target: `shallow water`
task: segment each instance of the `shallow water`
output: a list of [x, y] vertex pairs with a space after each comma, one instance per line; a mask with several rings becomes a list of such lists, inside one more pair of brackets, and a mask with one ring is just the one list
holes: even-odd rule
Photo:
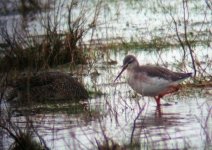
[[[178, 25], [178, 29], [179, 35], [184, 32], [183, 17], [183, 5], [181, 0], [172, 1], [166, 0], [138, 1], [131, 0], [127, 1], [105, 1], [101, 3], [101, 7], [97, 21], [96, 27], [83, 36], [83, 42], [87, 44], [92, 40], [97, 42], [101, 41], [106, 42], [110, 42], [114, 40], [116, 42], [129, 41], [150, 40], [156, 37], [162, 37], [169, 41], [176, 43], [176, 39], [171, 36], [176, 36], [176, 29], [172, 17], [174, 18]], [[70, 4], [72, 0], [65, 0], [63, 1], [57, 1], [54, 3], [50, 3], [51, 11], [47, 10], [44, 10], [39, 13], [29, 15], [28, 18], [23, 18], [20, 14], [16, 12], [17, 6], [12, 6], [9, 2], [8, 9], [15, 10], [14, 13], [6, 15], [0, 16], [0, 26], [2, 29], [6, 27], [9, 34], [23, 33], [23, 27], [27, 27], [27, 31], [32, 35], [41, 35], [46, 34], [47, 19], [51, 18], [52, 26], [57, 26], [57, 33], [66, 33], [68, 29], [67, 17], [68, 18], [67, 8]], [[209, 40], [211, 24], [211, 12], [207, 5], [207, 1], [196, 1], [188, 1], [188, 12], [186, 11], [187, 30], [189, 38], [197, 40]], [[98, 2], [97, 0], [90, 1], [79, 1], [78, 5], [71, 11], [73, 12], [72, 17], [73, 21], [82, 14], [85, 13], [84, 17], [86, 18], [83, 28], [88, 28], [89, 24], [93, 21], [95, 9]], [[0, 43], [2, 42], [1, 35], [0, 37]], [[42, 2], [46, 4], [46, 1]]]
[[[212, 145], [211, 144], [211, 126], [212, 122], [211, 117], [211, 107], [212, 101], [209, 96], [203, 97], [190, 95], [186, 96], [178, 96], [178, 95], [169, 97], [171, 105], [167, 106], [162, 106], [161, 110], [157, 110], [154, 100], [150, 98], [139, 98], [139, 101], [134, 98], [130, 98], [124, 94], [119, 93], [114, 97], [108, 97], [92, 100], [88, 107], [93, 111], [97, 111], [99, 114], [95, 116], [89, 117], [84, 113], [75, 115], [68, 115], [62, 112], [58, 112], [47, 114], [37, 114], [30, 116], [30, 120], [32, 120], [35, 128], [44, 139], [50, 149], [68, 149], [72, 148], [81, 149], [97, 149], [96, 140], [100, 142], [104, 140], [103, 133], [110, 139], [122, 145], [127, 145], [132, 140], [138, 143], [141, 149], [185, 149], [189, 148], [194, 149], [210, 149]], [[25, 117], [20, 116], [12, 118], [14, 122], [18, 123], [18, 125], [24, 129]], [[5, 146], [12, 141], [5, 137], [4, 142]], [[209, 116], [208, 120], [205, 119]], [[189, 89], [187, 92], [191, 92]]]
[[[95, 69], [101, 74], [98, 76], [89, 75], [84, 77], [84, 83], [93, 90], [101, 91], [104, 95], [96, 97], [90, 98], [87, 104], [83, 106], [84, 110], [77, 113], [68, 113], [62, 109], [59, 111], [42, 111], [31, 113], [28, 117], [28, 119], [33, 121], [34, 128], [38, 131], [39, 135], [43, 137], [47, 145], [51, 149], [98, 149], [97, 143], [101, 143], [109, 139], [123, 147], [132, 142], [137, 144], [137, 149], [210, 149], [212, 142], [212, 109], [211, 88], [200, 89], [192, 88], [183, 88], [180, 92], [164, 97], [161, 108], [157, 108], [154, 99], [150, 97], [144, 97], [136, 95], [130, 87], [126, 84], [124, 75], [115, 84], [113, 81], [120, 70], [121, 60], [124, 57], [122, 53], [115, 55], [111, 55], [111, 58], [118, 61], [118, 65], [109, 66], [104, 63], [98, 62]], [[23, 129], [25, 129], [26, 121], [26, 117], [20, 114], [14, 113], [12, 119], [17, 125]], [[12, 141], [7, 135], [3, 135], [3, 147], [7, 148]], [[144, 62], [150, 58], [153, 53], [145, 54]], [[142, 52], [136, 52], [130, 51], [138, 56], [142, 56]], [[169, 56], [174, 53], [167, 52], [166, 56]], [[167, 64], [171, 67], [170, 63]]]

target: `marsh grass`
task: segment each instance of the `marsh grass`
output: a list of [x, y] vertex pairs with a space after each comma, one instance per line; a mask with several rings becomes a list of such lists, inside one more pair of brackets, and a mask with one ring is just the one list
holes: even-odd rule
[[101, 144], [100, 142], [96, 141], [97, 147], [98, 150], [128, 150], [141, 149], [141, 147], [140, 143], [134, 143], [121, 145], [112, 140], [108, 140], [106, 144], [106, 142], [104, 142]]
[[32, 102], [32, 101], [27, 104], [22, 102], [22, 103], [17, 102], [12, 104], [13, 108], [16, 108], [12, 111], [17, 112], [24, 112], [24, 114], [30, 113], [35, 114], [40, 114], [57, 113], [61, 113], [73, 115], [74, 114], [78, 114], [85, 113], [87, 110], [87, 104], [85, 103], [69, 102], [68, 100], [54, 101], [45, 101], [45, 100], [41, 102]]
[[[34, 41], [33, 43], [29, 42], [30, 38], [18, 42], [10, 40], [14, 38], [11, 37], [5, 33], [4, 39], [8, 46], [4, 51], [4, 55], [0, 60], [0, 67], [1, 71], [16, 70], [38, 70], [42, 68], [45, 69], [70, 62], [71, 62], [72, 65], [81, 64], [85, 64], [86, 62], [86, 57], [83, 53], [83, 49], [79, 48], [75, 45], [70, 46], [66, 43], [72, 41], [72, 39], [68, 38], [70, 35], [70, 33], [61, 36], [60, 34], [54, 33], [50, 33], [47, 35], [43, 36], [44, 40], [40, 45], [38, 41], [32, 40]], [[30, 47], [26, 48], [21, 43], [28, 43]], [[21, 39], [16, 39], [19, 40]]]
[[15, 122], [12, 118], [10, 113], [7, 117], [9, 118], [5, 118], [5, 115], [2, 119], [0, 123], [0, 127], [13, 141], [13, 142], [9, 147], [10, 150], [26, 150], [30, 149], [35, 150], [41, 150], [45, 149], [47, 150], [48, 148], [46, 145], [45, 141], [43, 139], [38, 133], [34, 127], [31, 120], [27, 117], [26, 116], [27, 121], [24, 127], [20, 127], [18, 124], [20, 123], [21, 125], [21, 122]]
[[[40, 13], [41, 17], [40, 24], [45, 32], [41, 35], [37, 34], [32, 35], [28, 30], [27, 27], [23, 27], [20, 32], [18, 29], [18, 25], [14, 25], [12, 31], [8, 31], [6, 26], [1, 27], [0, 35], [3, 40], [5, 46], [1, 47], [3, 51], [2, 56], [0, 59], [0, 70], [4, 72], [10, 70], [34, 70], [47, 69], [59, 65], [69, 63], [73, 66], [79, 64], [83, 64], [87, 63], [87, 59], [86, 52], [90, 48], [86, 49], [81, 45], [83, 36], [89, 31], [95, 29], [95, 24], [98, 18], [99, 13], [101, 6], [101, 2], [97, 3], [95, 14], [90, 23], [86, 17], [87, 10], [86, 6], [86, 2], [75, 3], [75, 1], [71, 1], [69, 6], [66, 8], [68, 13], [67, 21], [68, 25], [68, 29], [62, 33], [60, 33], [58, 26], [60, 18], [59, 14], [62, 8], [55, 8], [51, 11], [56, 11], [54, 18], [51, 17], [49, 11], [45, 10], [46, 11], [47, 19], [42, 15], [42, 10]], [[80, 11], [78, 15], [74, 13], [75, 9], [79, 9]], [[58, 2], [62, 5], [62, 1]]]
[[[111, 50], [115, 52], [123, 51], [132, 51], [130, 50], [138, 51], [157, 52], [167, 51], [168, 49], [177, 48], [181, 48], [182, 45], [181, 44], [185, 45], [186, 43], [186, 41], [182, 41], [182, 43], [177, 42], [173, 40], [175, 37], [176, 36], [162, 37], [161, 37], [156, 36], [151, 38], [153, 39], [147, 40], [141, 38], [130, 41], [129, 41], [122, 39], [116, 40], [116, 42], [112, 41], [114, 42], [103, 43], [95, 45], [95, 47], [99, 47], [99, 50], [102, 50], [106, 49], [107, 51]], [[192, 41], [188, 41], [191, 46], [194, 47], [198, 45], [203, 45], [207, 46], [210, 42], [209, 41], [201, 40], [190, 40]], [[101, 51], [103, 52], [105, 51]]]
[[89, 91], [89, 95], [92, 97], [97, 98], [95, 97], [100, 97], [106, 95], [106, 93], [103, 93], [103, 92], [99, 90], [94, 90], [96, 91]]
[[[200, 65], [196, 59], [192, 54], [196, 54], [194, 47], [199, 44], [204, 44], [211, 48], [210, 43], [210, 37], [208, 41], [194, 40], [201, 32], [194, 33], [186, 31], [182, 34], [177, 30], [180, 25], [174, 17], [172, 22], [176, 21], [176, 30], [175, 41], [178, 37], [178, 41], [172, 42], [172, 37], [162, 37], [154, 36], [148, 41], [141, 38], [129, 41], [121, 39], [112, 41], [101, 42], [91, 45], [91, 42], [88, 45], [83, 45], [83, 38], [89, 31], [93, 31], [93, 35], [98, 23], [98, 14], [101, 8], [100, 5], [96, 7], [96, 14], [92, 22], [88, 22], [89, 26], [87, 29], [86, 19], [85, 15], [87, 11], [82, 11], [81, 15], [74, 19], [72, 12], [75, 7], [78, 3], [72, 0], [71, 3], [67, 9], [69, 16], [67, 20], [69, 27], [63, 34], [59, 33], [57, 28], [57, 24], [51, 24], [55, 20], [47, 20], [46, 31], [44, 35], [31, 36], [27, 32], [19, 33], [14, 30], [14, 33], [11, 37], [6, 30], [1, 31], [1, 33], [7, 46], [4, 48], [3, 57], [0, 58], [0, 71], [6, 74], [13, 70], [26, 70], [32, 72], [50, 68], [63, 64], [68, 64], [71, 66], [88, 63], [86, 67], [91, 76], [92, 72], [88, 69], [94, 68], [99, 59], [107, 59], [108, 66], [104, 68], [111, 67], [110, 63], [113, 65], [117, 63], [116, 61], [110, 61], [110, 53], [114, 52], [115, 53], [123, 50], [127, 52], [133, 50], [139, 51], [144, 50], [158, 54], [167, 48], [180, 47], [185, 54], [191, 52], [190, 56], [194, 58], [193, 63], [200, 66], [196, 68], [197, 73], [199, 72], [202, 76], [190, 80], [182, 87], [187, 88], [201, 87], [199, 88], [211, 87], [211, 76], [205, 77], [205, 68]], [[136, 136], [142, 136], [141, 135], [141, 131], [145, 130], [143, 125], [137, 123], [137, 119], [141, 117], [142, 107], [137, 114], [133, 124], [126, 122], [126, 126], [130, 126], [131, 130], [131, 136], [128, 137], [130, 142], [126, 144], [121, 144], [115, 140], [112, 139], [109, 134], [106, 134], [106, 126], [104, 117], [109, 114], [109, 120], [112, 120], [116, 123], [117, 129], [120, 129], [119, 119], [121, 114], [126, 113], [126, 118], [130, 116], [127, 110], [135, 111], [135, 107], [130, 105], [135, 101], [135, 97], [127, 95], [115, 95], [119, 98], [112, 98], [108, 99], [108, 94], [97, 89], [89, 91], [89, 95], [95, 99], [95, 103], [100, 103], [98, 98], [102, 98], [104, 102], [102, 106], [96, 105], [92, 107], [100, 110], [90, 110], [91, 104], [82, 104], [68, 103], [64, 101], [59, 102], [55, 101], [50, 102], [43, 101], [39, 103], [35, 103], [29, 100], [28, 105], [22, 103], [15, 106], [15, 111], [21, 112], [20, 115], [39, 114], [43, 114], [43, 116], [50, 113], [57, 114], [64, 113], [72, 116], [74, 115], [79, 116], [81, 115], [87, 118], [89, 126], [96, 122], [91, 121], [98, 120], [97, 126], [96, 123], [93, 128], [89, 128], [89, 131], [97, 132], [103, 137], [103, 141], [96, 138], [90, 139], [88, 137], [91, 133], [82, 132], [94, 148], [101, 149], [141, 149], [142, 147], [153, 148], [154, 144], [146, 142], [150, 145], [142, 145], [140, 140], [136, 140]], [[15, 129], [18, 131], [16, 135], [12, 135], [12, 137], [16, 142], [11, 145], [11, 149], [17, 149], [21, 146], [27, 144], [42, 148], [37, 141], [33, 138], [35, 133], [22, 129]], [[211, 144], [210, 128], [208, 118], [210, 118], [212, 110], [208, 104], [208, 113], [206, 119], [197, 118], [207, 138], [206, 146]], [[80, 148], [83, 142], [78, 140], [74, 132], [70, 135], [73, 141], [81, 143], [78, 145], [74, 145], [74, 148]], [[153, 140], [148, 135], [148, 130], [142, 140]], [[0, 123], [2, 129], [7, 129], [6, 121]], [[190, 148], [189, 140], [185, 139], [186, 148]], [[146, 119], [161, 120], [158, 116], [154, 116], [151, 118]], [[166, 146], [166, 139], [159, 141], [165, 145], [164, 147], [168, 149]], [[7, 133], [13, 133], [13, 128], [8, 128]], [[175, 66], [180, 67], [181, 63], [185, 66], [185, 62], [181, 62]], [[178, 97], [180, 99], [188, 93], [184, 93]], [[96, 129], [98, 124], [102, 125], [100, 129]], [[160, 130], [160, 126], [158, 125], [155, 130], [156, 131]], [[153, 11], [157, 12], [156, 5], [152, 10]], [[118, 107], [123, 107], [119, 113]], [[135, 129], [139, 131], [135, 136]], [[133, 99], [129, 102], [128, 101], [129, 97]], [[114, 101], [119, 101], [116, 106]], [[9, 114], [14, 111], [14, 110], [9, 110]], [[184, 39], [184, 38], [186, 33], [188, 38]], [[33, 122], [30, 120], [26, 120], [26, 122]], [[83, 145], [88, 149], [89, 149], [89, 146]], [[55, 121], [55, 124], [62, 122]], [[169, 10], [165, 12], [169, 15]], [[51, 132], [56, 132], [53, 128]], [[142, 117], [146, 118], [145, 113]], [[183, 25], [187, 26], [185, 21]], [[79, 128], [84, 131], [83, 127]], [[70, 147], [68, 143], [66, 147]], [[111, 83], [111, 88], [114, 86]], [[105, 109], [98, 109], [102, 107]], [[81, 126], [80, 122], [78, 125]], [[91, 40], [93, 40], [91, 35]]]
[[19, 131], [21, 132], [17, 134], [14, 138], [15, 142], [14, 140], [14, 143], [11, 144], [9, 150], [30, 150], [28, 149], [35, 150], [44, 150], [44, 147], [38, 142], [34, 139], [33, 140], [33, 136], [29, 133], [28, 132], [24, 133], [25, 132]]

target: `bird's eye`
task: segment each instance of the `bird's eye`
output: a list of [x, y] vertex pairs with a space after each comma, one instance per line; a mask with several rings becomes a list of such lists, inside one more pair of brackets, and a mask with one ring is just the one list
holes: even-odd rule
[[133, 62], [135, 60], [131, 59], [128, 63], [129, 64]]

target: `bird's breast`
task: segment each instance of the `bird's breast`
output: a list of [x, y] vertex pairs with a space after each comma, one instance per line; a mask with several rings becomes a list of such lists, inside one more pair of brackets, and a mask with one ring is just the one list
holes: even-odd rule
[[134, 90], [140, 94], [144, 96], [156, 96], [161, 92], [164, 90], [171, 84], [169, 80], [165, 80], [165, 79], [157, 77], [151, 77], [145, 74], [141, 73], [128, 73], [128, 83], [131, 87]]

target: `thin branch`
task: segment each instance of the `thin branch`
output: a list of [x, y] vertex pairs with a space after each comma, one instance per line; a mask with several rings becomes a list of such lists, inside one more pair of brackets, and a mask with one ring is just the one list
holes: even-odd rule
[[[194, 72], [194, 78], [196, 77], [196, 73], [197, 73], [195, 61], [193, 54], [194, 51], [193, 50], [189, 41], [188, 42], [187, 29], [187, 25], [189, 17], [188, 5], [188, 1], [187, 0], [183, 0], [183, 7], [184, 21], [184, 35], [186, 44], [188, 47], [192, 62], [192, 64]], [[187, 19], [186, 16], [186, 11], [187, 13]]]

